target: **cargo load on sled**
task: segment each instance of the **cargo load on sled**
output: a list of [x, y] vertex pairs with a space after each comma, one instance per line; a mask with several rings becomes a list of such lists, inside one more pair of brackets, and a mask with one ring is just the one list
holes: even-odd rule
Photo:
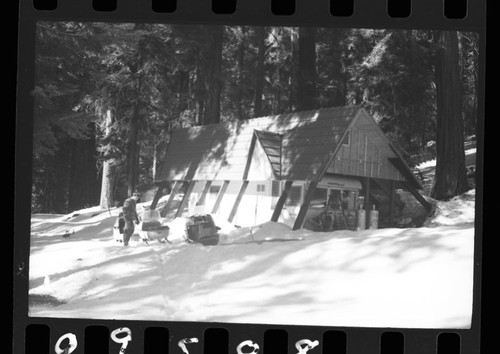
[[200, 243], [204, 245], [216, 245], [219, 241], [219, 237], [218, 232], [220, 228], [216, 226], [212, 217], [210, 214], [205, 214], [203, 215], [193, 215], [187, 218], [186, 223], [186, 235], [188, 242], [195, 242]]
[[142, 220], [139, 226], [139, 234], [142, 240], [147, 241], [156, 240], [160, 242], [167, 242], [169, 233], [169, 227], [166, 223], [166, 219], [161, 217], [159, 210], [145, 210], [142, 216]]

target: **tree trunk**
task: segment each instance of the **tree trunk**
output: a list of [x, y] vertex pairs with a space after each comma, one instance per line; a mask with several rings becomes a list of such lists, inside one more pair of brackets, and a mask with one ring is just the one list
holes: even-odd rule
[[139, 102], [136, 102], [134, 106], [134, 111], [132, 116], [130, 128], [129, 139], [127, 145], [127, 190], [128, 196], [132, 195], [135, 189], [137, 181], [139, 147], [138, 146], [139, 120]]
[[97, 176], [97, 172], [94, 155], [95, 149], [94, 129], [92, 129], [91, 138], [86, 140], [77, 139], [73, 139], [71, 151], [70, 176], [68, 195], [68, 210], [69, 212], [83, 208], [83, 207], [95, 205], [99, 196], [96, 195], [99, 187]]
[[452, 31], [443, 31], [439, 34], [436, 67], [437, 121], [436, 144], [437, 150], [436, 171], [431, 196], [439, 200], [446, 200], [463, 193], [469, 189], [466, 173], [465, 162], [462, 110], [462, 98], [457, 33]]
[[205, 108], [206, 86], [204, 72], [207, 70], [204, 70], [203, 55], [199, 49], [196, 54], [196, 65], [194, 85], [194, 99], [196, 103], [196, 110], [195, 125], [201, 125], [203, 124]]
[[316, 86], [317, 79], [316, 60], [316, 28], [300, 27], [299, 32], [298, 69], [297, 78], [297, 92], [296, 105], [298, 110], [307, 110], [317, 108], [318, 102], [318, 94]]
[[175, 116], [180, 116], [188, 107], [189, 85], [189, 72], [186, 70], [179, 70], [178, 75], [178, 114]]
[[205, 110], [204, 124], [215, 124], [220, 122], [220, 100], [223, 80], [222, 77], [222, 46], [223, 42], [224, 26], [220, 25], [210, 27], [210, 37], [211, 41], [210, 52], [210, 61], [208, 77], [208, 99]]
[[266, 46], [265, 45], [266, 29], [264, 26], [256, 27], [256, 33], [258, 44], [257, 64], [256, 71], [256, 79], [254, 101], [254, 117], [258, 117], [262, 116], [262, 98], [264, 86], [265, 70], [264, 66]]
[[154, 146], [153, 156], [152, 173], [152, 180], [155, 181], [158, 176], [160, 152], [159, 149], [160, 143], [156, 143]]
[[245, 40], [246, 36], [245, 35], [246, 31], [244, 26], [242, 29], [242, 37], [239, 44], [238, 49], [238, 79], [237, 106], [237, 111], [238, 119], [241, 120], [245, 119], [243, 111], [243, 98], [244, 76], [245, 50], [246, 45]]
[[298, 46], [298, 39], [297, 41], [298, 33], [294, 28], [290, 28], [289, 32], [290, 36], [290, 48], [291, 66], [289, 74], [288, 91], [287, 93], [288, 97], [288, 110], [291, 111], [296, 110], [296, 99], [297, 81], [297, 77], [296, 73], [298, 69], [297, 70]]
[[[110, 208], [114, 206], [114, 198], [115, 176], [115, 166], [112, 165], [112, 161], [108, 159], [104, 159], [102, 167], [102, 177], [100, 199], [100, 207], [104, 209]], [[105, 133], [106, 137], [109, 135], [113, 121], [112, 117], [111, 110], [108, 109], [106, 113], [105, 129]]]

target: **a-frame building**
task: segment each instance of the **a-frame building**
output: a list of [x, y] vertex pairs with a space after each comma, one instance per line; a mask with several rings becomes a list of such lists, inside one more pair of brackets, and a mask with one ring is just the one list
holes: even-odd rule
[[174, 184], [171, 198], [163, 208], [162, 214], [166, 213], [172, 199], [182, 185], [184, 196], [175, 216], [202, 209], [202, 212], [225, 214], [228, 220], [240, 224], [254, 224], [270, 220], [291, 222], [295, 230], [302, 227], [306, 219], [313, 214], [315, 206], [323, 204], [332, 196], [338, 196], [342, 201], [344, 210], [351, 212], [360, 207], [360, 200], [364, 209], [371, 209], [376, 200], [372, 196], [375, 190], [384, 192], [390, 200], [389, 225], [393, 222], [395, 189], [405, 189], [412, 193], [428, 212], [431, 207], [418, 191], [422, 187], [396, 148], [391, 144], [370, 114], [359, 106], [329, 108], [257, 118], [223, 124], [211, 125], [178, 129], [173, 133], [156, 183], [159, 187], [151, 207], [156, 208], [159, 197], [167, 183]]

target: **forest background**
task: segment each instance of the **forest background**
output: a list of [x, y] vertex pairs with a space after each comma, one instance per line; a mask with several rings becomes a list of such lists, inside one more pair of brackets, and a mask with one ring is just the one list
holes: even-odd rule
[[154, 187], [154, 180], [172, 132], [175, 128], [217, 123], [333, 106], [360, 105], [371, 113], [387, 136], [412, 167], [429, 158], [437, 158], [436, 172], [432, 196], [443, 201], [468, 190], [463, 152], [465, 140], [475, 139], [478, 102], [478, 84], [479, 38], [478, 34], [451, 31], [238, 26], [117, 23], [39, 22], [37, 26], [35, 67], [32, 185], [32, 213], [65, 213], [95, 205], [106, 208], [118, 205], [134, 190], [146, 191]]

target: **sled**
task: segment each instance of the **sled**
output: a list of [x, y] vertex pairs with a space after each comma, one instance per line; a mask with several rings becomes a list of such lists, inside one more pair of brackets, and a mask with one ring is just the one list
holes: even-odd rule
[[168, 242], [169, 231], [170, 229], [168, 225], [165, 225], [165, 219], [161, 218], [160, 214], [158, 210], [146, 210], [143, 215], [143, 219], [141, 223], [139, 231], [139, 235], [143, 241], [147, 242], [153, 240], [157, 240], [160, 242]]

